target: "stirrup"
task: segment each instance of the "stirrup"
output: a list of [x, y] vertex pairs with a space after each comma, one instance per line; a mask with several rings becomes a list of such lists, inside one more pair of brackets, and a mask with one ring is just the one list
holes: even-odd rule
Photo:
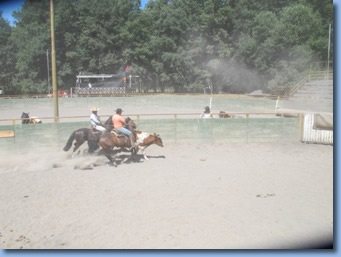
[[135, 144], [129, 148], [130, 151], [134, 149], [138, 150], [137, 149], [138, 145], [137, 143], [133, 143]]

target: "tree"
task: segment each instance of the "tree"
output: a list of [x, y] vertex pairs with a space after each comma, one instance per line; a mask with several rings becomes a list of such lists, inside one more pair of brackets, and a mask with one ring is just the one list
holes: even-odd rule
[[2, 13], [0, 10], [0, 71], [1, 69], [0, 76], [0, 87], [2, 87], [5, 94], [15, 94], [18, 90], [12, 86], [12, 80], [15, 73], [15, 52], [14, 54], [15, 49], [12, 44], [11, 37], [11, 28], [8, 22], [2, 17]]
[[13, 28], [13, 42], [18, 50], [16, 57], [16, 74], [13, 81], [15, 87], [19, 87], [21, 93], [46, 93], [48, 88], [47, 85], [46, 50], [49, 44], [49, 2], [45, 1], [25, 1], [21, 11], [15, 12], [15, 16], [18, 21], [16, 27]]
[[[55, 32], [58, 87], [66, 89], [74, 86], [76, 75], [80, 72], [105, 73], [113, 74], [124, 70], [127, 65], [132, 66], [132, 73], [139, 75], [145, 89], [181, 92], [203, 92], [211, 83], [216, 92], [246, 93], [255, 89], [270, 89], [289, 85], [302, 77], [312, 61], [326, 60], [328, 44], [328, 24], [333, 22], [332, 16], [333, 4], [327, 0], [319, 1], [294, 0], [290, 1], [277, 0], [273, 1], [263, 0], [150, 0], [145, 9], [140, 9], [141, 0], [103, 0], [99, 1], [81, 0], [60, 0], [55, 2]], [[18, 21], [15, 27], [11, 28], [2, 20], [0, 35], [4, 42], [0, 48], [0, 53], [7, 61], [0, 63], [5, 67], [1, 72], [2, 83], [6, 83], [12, 92], [31, 93], [40, 93], [47, 92], [47, 79], [46, 50], [50, 48], [50, 32], [49, 1], [41, 1], [25, 0], [22, 9], [15, 14]], [[8, 68], [15, 63], [15, 68]]]

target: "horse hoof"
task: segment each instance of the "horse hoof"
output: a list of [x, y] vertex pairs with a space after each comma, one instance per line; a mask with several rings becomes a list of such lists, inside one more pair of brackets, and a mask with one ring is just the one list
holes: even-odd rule
[[111, 162], [108, 164], [111, 166], [117, 167], [117, 165], [115, 163]]

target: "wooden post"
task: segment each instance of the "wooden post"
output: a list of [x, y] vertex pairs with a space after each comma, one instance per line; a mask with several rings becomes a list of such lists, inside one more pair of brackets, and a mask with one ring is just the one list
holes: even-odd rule
[[54, 114], [54, 118], [55, 122], [59, 122], [59, 117], [58, 98], [57, 83], [56, 66], [56, 62], [55, 43], [54, 24], [54, 9], [53, 0], [50, 0], [50, 6], [51, 32], [51, 52], [52, 72], [52, 80], [53, 96]]
[[175, 134], [175, 143], [177, 143], [177, 114], [174, 114], [175, 124], [175, 130], [174, 128]]

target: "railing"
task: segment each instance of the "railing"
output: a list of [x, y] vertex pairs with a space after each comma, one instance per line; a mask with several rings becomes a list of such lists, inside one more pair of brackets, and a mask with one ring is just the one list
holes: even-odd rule
[[330, 71], [316, 71], [309, 73], [309, 80], [333, 80], [333, 72], [332, 70]]
[[97, 95], [95, 96], [102, 95], [124, 95], [132, 93], [133, 91], [125, 87], [101, 87], [95, 88], [97, 87], [91, 88], [85, 88], [75, 87], [77, 88], [72, 88], [72, 90], [73, 94], [82, 95]]
[[[295, 113], [288, 115], [281, 113], [279, 119], [277, 114], [273, 112], [229, 112], [228, 115], [234, 115], [235, 118], [218, 118], [220, 113], [212, 113], [217, 118], [209, 119], [199, 119], [201, 113], [174, 113], [152, 114], [127, 114], [124, 116], [136, 117], [135, 121], [138, 127], [147, 131], [161, 133], [170, 142], [180, 143], [189, 140], [197, 140], [203, 137], [211, 136], [210, 140], [224, 139], [227, 142], [258, 142], [276, 140], [286, 139], [296, 141], [307, 141], [307, 135], [316, 135], [313, 139], [317, 138], [315, 142], [322, 143], [333, 144], [332, 137], [332, 132], [323, 132], [315, 131], [311, 125], [307, 124], [306, 119], [311, 114]], [[0, 132], [13, 132], [13, 140], [7, 137], [0, 139], [1, 142], [10, 146], [14, 143], [27, 142], [30, 137], [33, 145], [36, 139], [43, 138], [48, 139], [49, 144], [57, 144], [54, 140], [58, 140], [58, 147], [65, 143], [71, 132], [79, 127], [90, 126], [89, 122], [85, 121], [57, 123], [49, 123], [26, 125], [16, 125], [16, 121], [21, 121], [26, 119], [2, 119], [0, 122], [7, 121], [11, 121], [12, 125], [0, 126]], [[89, 116], [66, 116], [59, 119], [84, 119], [88, 120]], [[154, 117], [157, 116], [164, 116], [169, 119], [140, 119], [144, 117]], [[319, 135], [328, 133], [327, 142]], [[54, 120], [54, 117], [43, 117], [39, 119], [49, 119]], [[181, 119], [182, 116], [193, 117], [189, 119]], [[262, 117], [252, 118], [250, 116], [260, 116]], [[111, 115], [103, 115], [102, 117], [108, 117]]]
[[[201, 113], [160, 113], [158, 114], [124, 114], [123, 117], [136, 117], [138, 120], [143, 117], [147, 117], [164, 116], [176, 119], [182, 116], [183, 117], [187, 116], [192, 118], [200, 118]], [[223, 114], [228, 114], [236, 118], [250, 118], [250, 116], [260, 116], [258, 115], [266, 116], [285, 117], [286, 113], [279, 114], [275, 112], [227, 112]], [[3, 121], [3, 123], [8, 122], [12, 125], [20, 124], [24, 120], [29, 120], [33, 118], [33, 117], [29, 118], [18, 118], [4, 119], [0, 119], [0, 126]], [[89, 116], [63, 116], [57, 118], [58, 122], [63, 119], [65, 120], [78, 119], [89, 120]], [[55, 117], [34, 117], [43, 120], [50, 120], [54, 121]], [[108, 115], [101, 115], [102, 120], [109, 118], [112, 114]], [[211, 113], [215, 118], [219, 118], [219, 113]], [[296, 116], [298, 117], [301, 113], [290, 113], [291, 116]]]
[[[138, 129], [150, 133], [156, 133], [160, 134], [165, 144], [210, 143], [243, 143], [266, 142], [300, 142], [301, 121], [303, 114], [297, 114], [299, 117], [285, 118], [275, 117], [275, 113], [251, 113], [235, 112], [232, 114], [241, 115], [235, 118], [225, 118], [199, 119], [201, 113], [183, 113], [149, 114], [126, 114], [134, 119]], [[48, 151], [52, 149], [61, 150], [74, 130], [84, 127], [91, 127], [87, 116], [74, 116], [72, 117], [62, 117], [63, 119], [76, 118], [86, 118], [86, 120], [71, 122], [47, 123], [27, 125], [10, 125], [0, 126], [0, 131], [13, 131], [13, 137], [8, 137], [0, 138], [0, 149], [7, 151], [19, 151], [26, 152], [35, 149], [42, 151]], [[151, 119], [151, 117], [162, 115], [168, 119]], [[253, 119], [252, 115], [263, 115]], [[54, 117], [46, 117], [52, 119]]]
[[308, 81], [310, 80], [310, 72], [308, 75], [303, 78], [305, 79], [303, 79], [295, 86], [289, 91], [288, 96], [290, 97], [303, 85]]
[[272, 95], [277, 96], [291, 97], [299, 88], [307, 82], [313, 80], [333, 80], [333, 62], [331, 61], [329, 62], [326, 61], [322, 62], [314, 62], [310, 64], [309, 73], [299, 82], [293, 87], [287, 86], [277, 88], [273, 90], [272, 91]]
[[333, 80], [333, 71], [313, 71], [315, 72], [310, 72], [308, 75], [289, 91], [289, 94], [286, 96], [290, 97], [302, 86], [307, 82], [309, 81], [316, 80]]

